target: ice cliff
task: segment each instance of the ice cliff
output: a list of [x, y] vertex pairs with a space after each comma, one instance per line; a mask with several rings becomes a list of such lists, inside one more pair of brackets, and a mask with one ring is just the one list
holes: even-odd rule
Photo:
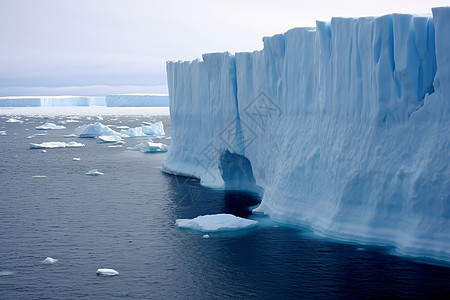
[[[221, 174], [239, 173], [250, 174], [264, 191], [262, 202], [256, 211], [265, 213], [277, 221], [308, 226], [318, 233], [346, 240], [393, 245], [402, 253], [450, 261], [450, 7], [433, 8], [432, 17], [397, 14], [363, 18], [334, 18], [329, 22], [317, 22], [316, 28], [296, 28], [272, 37], [265, 37], [263, 50], [250, 53], [205, 53], [202, 60], [167, 62], [167, 68], [172, 124], [172, 144], [162, 166], [166, 172], [198, 177], [207, 186], [224, 186], [234, 179]], [[249, 162], [227, 161], [231, 153]]]

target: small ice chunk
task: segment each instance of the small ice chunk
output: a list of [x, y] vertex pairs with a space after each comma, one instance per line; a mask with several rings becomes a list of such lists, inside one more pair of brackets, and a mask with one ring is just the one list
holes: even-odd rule
[[80, 158], [75, 157], [74, 159], [73, 157], [73, 161], [80, 161]]
[[42, 261], [43, 264], [47, 264], [48, 265], [56, 263], [58, 260], [59, 259], [50, 258], [52, 257], [47, 257], [46, 259]]
[[231, 214], [223, 214], [207, 215], [199, 216], [193, 219], [176, 219], [176, 226], [180, 228], [186, 228], [206, 232], [226, 231], [242, 229], [251, 227], [255, 226], [259, 222], [252, 220], [250, 220], [238, 217]]
[[67, 134], [69, 135], [64, 135], [65, 139], [66, 138], [79, 137], [75, 134]]
[[46, 150], [42, 150], [42, 153], [46, 153], [47, 151]]
[[22, 123], [24, 122], [18, 119], [12, 118], [9, 119], [5, 122], [12, 123]]
[[0, 131], [0, 136], [6, 136], [7, 134], [7, 132], [5, 131]]
[[108, 146], [110, 148], [122, 148], [122, 145], [120, 144], [116, 144]]
[[44, 175], [35, 175], [31, 177], [35, 178], [46, 178], [46, 176]]
[[129, 129], [129, 126], [124, 126], [120, 125], [122, 126], [116, 126], [117, 129]]
[[148, 153], [167, 152], [168, 150], [168, 146], [162, 143], [155, 143], [150, 140], [148, 141], [144, 141], [140, 143], [133, 147], [129, 147], [128, 149], [134, 151], [140, 151], [144, 153]]
[[206, 234], [201, 237], [205, 238], [207, 238], [211, 237], [207, 234]]
[[113, 136], [101, 135], [103, 136], [99, 136], [97, 140], [98, 143], [115, 143], [123, 141], [121, 140], [123, 139], [119, 136]]
[[77, 123], [81, 121], [78, 120], [70, 119], [65, 121], [67, 123]]
[[70, 147], [68, 148], [80, 147], [84, 147], [85, 145], [81, 143], [77, 143], [77, 142], [72, 141], [68, 143], [64, 142], [45, 142], [40, 144], [30, 143], [30, 149], [44, 149], [59, 148], [63, 148]]
[[117, 270], [105, 268], [101, 268], [97, 270], [96, 274], [99, 276], [115, 276], [120, 274], [116, 271]]
[[134, 128], [131, 128], [127, 130], [121, 130], [121, 134], [125, 134], [131, 137], [150, 136], [148, 135], [155, 136], [163, 136], [165, 135], [163, 123], [160, 121], [152, 124], [151, 123], [147, 126], [143, 126]]
[[86, 172], [86, 175], [90, 175], [94, 176], [99, 175], [104, 175], [104, 173], [100, 172], [96, 169], [92, 169], [94, 170], [90, 170], [87, 174]]
[[15, 274], [11, 271], [9, 271], [3, 270], [5, 271], [0, 271], [0, 276], [9, 276]]
[[97, 120], [101, 121], [105, 119], [104, 118], [100, 116], [95, 116], [94, 119]]
[[44, 124], [36, 127], [37, 130], [52, 130], [65, 129], [66, 127], [61, 125], [57, 125], [53, 123], [48, 122]]

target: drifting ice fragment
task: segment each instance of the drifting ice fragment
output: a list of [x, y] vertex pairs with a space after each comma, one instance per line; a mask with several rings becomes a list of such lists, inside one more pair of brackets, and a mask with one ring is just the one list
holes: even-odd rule
[[87, 174], [86, 172], [86, 175], [90, 175], [94, 176], [99, 175], [104, 175], [103, 173], [98, 171], [97, 169], [92, 169], [94, 170], [90, 170]]
[[161, 121], [154, 123], [147, 126], [143, 126], [134, 128], [131, 128], [127, 130], [121, 130], [121, 133], [127, 135], [131, 137], [147, 136], [151, 135], [154, 136], [156, 135], [161, 136], [165, 135], [163, 123]]
[[102, 124], [98, 122], [95, 123], [86, 125], [79, 126], [79, 127], [75, 129], [75, 133], [78, 137], [87, 138], [93, 138], [101, 136], [119, 136], [121, 135], [117, 132]]
[[119, 273], [115, 270], [113, 269], [101, 268], [97, 270], [96, 274], [99, 276], [112, 276], [119, 275]]
[[42, 153], [46, 153], [47, 151], [46, 150], [42, 150]]
[[0, 276], [9, 276], [15, 274], [11, 271], [0, 271]]
[[199, 216], [193, 219], [176, 219], [176, 226], [180, 228], [186, 228], [206, 232], [226, 231], [242, 229], [251, 227], [255, 226], [259, 222], [252, 220], [245, 219], [229, 214], [218, 214], [214, 215], [209, 215]]
[[148, 141], [144, 141], [133, 147], [129, 147], [128, 149], [134, 151], [140, 151], [144, 153], [152, 153], [163, 152], [167, 152], [168, 148], [168, 146], [162, 143], [154, 143], [150, 140]]
[[56, 263], [58, 260], [59, 259], [54, 259], [50, 257], [47, 257], [46, 259], [42, 261], [43, 264], [47, 264], [48, 265]]
[[63, 148], [70, 147], [68, 148], [80, 147], [84, 147], [85, 145], [81, 143], [77, 143], [77, 142], [72, 141], [68, 143], [64, 142], [46, 142], [39, 144], [30, 143], [30, 149], [42, 149], [59, 148]]
[[113, 136], [101, 135], [103, 136], [99, 136], [97, 140], [98, 143], [114, 143], [121, 142], [123, 139], [119, 136]]
[[80, 158], [73, 158], [73, 161], [80, 161]]
[[7, 134], [7, 132], [5, 131], [0, 131], [0, 136], [6, 136]]
[[46, 176], [44, 175], [35, 175], [31, 177], [35, 178], [46, 178]]
[[201, 237], [205, 238], [207, 238], [211, 237], [207, 234], [206, 234]]
[[12, 123], [22, 123], [24, 122], [18, 119], [11, 118], [9, 119], [5, 122]]
[[68, 135], [64, 135], [65, 138], [69, 138], [76, 137], [78, 136], [75, 134], [70, 134]]
[[67, 127], [60, 125], [55, 125], [57, 124], [47, 122], [47, 123], [44, 124], [36, 127], [37, 130], [53, 130], [64, 129]]

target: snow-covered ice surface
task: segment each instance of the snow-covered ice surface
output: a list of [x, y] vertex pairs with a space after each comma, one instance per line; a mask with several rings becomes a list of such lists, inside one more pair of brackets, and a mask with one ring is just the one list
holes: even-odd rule
[[163, 107], [169, 105], [169, 99], [168, 95], [160, 94], [115, 94], [111, 95], [106, 95], [106, 105], [109, 107]]
[[101, 268], [97, 270], [96, 274], [100, 276], [112, 276], [119, 275], [119, 272], [113, 269], [105, 268]]
[[165, 172], [198, 177], [205, 185], [224, 186], [218, 165], [225, 150], [244, 156], [249, 160], [257, 184], [264, 189], [263, 201], [256, 211], [267, 214], [276, 221], [307, 226], [317, 233], [345, 240], [392, 245], [403, 254], [450, 260], [450, 89], [450, 7], [434, 8], [432, 17], [399, 14], [354, 19], [348, 18], [334, 18], [329, 22], [317, 22], [316, 28], [298, 28], [264, 39], [264, 50], [247, 53], [215, 53], [203, 55], [203, 59], [190, 62], [167, 62], [173, 142], [162, 165]]
[[35, 143], [30, 143], [29, 145], [30, 149], [42, 149], [61, 148], [74, 148], [85, 147], [85, 145], [84, 144], [73, 141], [67, 143], [65, 142], [44, 142], [39, 144]]
[[148, 141], [144, 141], [140, 143], [133, 147], [129, 147], [128, 149], [134, 151], [140, 151], [144, 153], [150, 153], [167, 152], [167, 151], [169, 147], [166, 145], [162, 143], [154, 143], [154, 142], [150, 140]]
[[58, 259], [50, 258], [52, 257], [48, 257], [41, 262], [44, 264], [50, 265], [55, 263], [59, 260]]
[[66, 127], [61, 125], [57, 125], [53, 123], [48, 122], [44, 124], [36, 127], [37, 130], [56, 130], [65, 129]]
[[207, 215], [199, 216], [193, 219], [177, 219], [175, 223], [177, 227], [195, 230], [203, 232], [212, 232], [229, 231], [249, 228], [254, 226], [259, 222], [252, 220], [246, 219], [229, 214], [221, 213], [223, 214]]

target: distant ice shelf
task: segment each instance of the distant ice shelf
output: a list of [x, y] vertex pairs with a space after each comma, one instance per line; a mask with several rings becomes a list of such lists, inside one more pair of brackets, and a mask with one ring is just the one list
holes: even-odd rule
[[59, 107], [63, 106], [68, 107], [75, 107], [79, 106], [84, 107], [92, 106], [107, 107], [165, 107], [169, 105], [169, 100], [168, 95], [160, 94], [116, 94], [118, 95], [96, 96], [24, 96], [4, 97], [0, 97], [0, 107]]
[[450, 7], [433, 8], [433, 17], [394, 14], [379, 17], [351, 18], [334, 18], [329, 22], [317, 22], [315, 28], [296, 28], [272, 37], [264, 37], [264, 50], [247, 53], [205, 53], [202, 60], [167, 62], [167, 69], [173, 141], [162, 165], [165, 172], [199, 178], [204, 185], [223, 187], [241, 177], [264, 189], [262, 204], [254, 211], [267, 214], [276, 221], [307, 226], [317, 233], [344, 240], [392, 245], [401, 253], [450, 261]]

